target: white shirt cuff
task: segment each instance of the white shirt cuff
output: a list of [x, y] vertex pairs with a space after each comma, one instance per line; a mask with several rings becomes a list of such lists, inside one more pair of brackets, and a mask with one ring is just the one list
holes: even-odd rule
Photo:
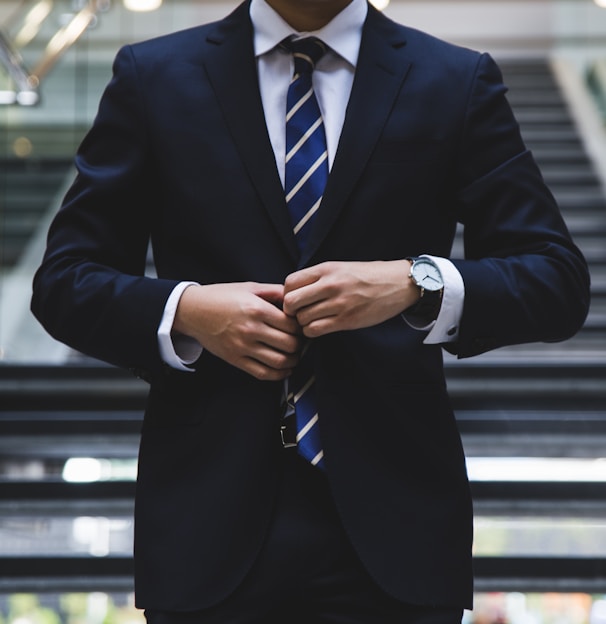
[[177, 333], [171, 333], [177, 308], [180, 299], [186, 288], [192, 285], [198, 285], [194, 282], [181, 282], [174, 288], [166, 302], [164, 312], [157, 333], [158, 344], [161, 357], [164, 362], [173, 368], [184, 371], [193, 371], [190, 367], [200, 356], [203, 350], [200, 344], [193, 338]]
[[422, 257], [428, 257], [438, 266], [444, 283], [444, 290], [439, 313], [437, 319], [425, 327], [420, 327], [413, 325], [404, 317], [409, 324], [416, 329], [430, 332], [424, 339], [424, 344], [440, 344], [457, 341], [460, 323], [463, 311], [465, 291], [462, 276], [452, 262], [447, 259], [424, 254]]

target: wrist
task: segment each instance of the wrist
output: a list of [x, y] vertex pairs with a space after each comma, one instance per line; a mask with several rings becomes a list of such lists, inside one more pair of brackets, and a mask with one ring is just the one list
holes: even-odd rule
[[419, 290], [411, 278], [407, 277], [410, 272], [410, 268], [411, 262], [407, 259], [379, 263], [386, 267], [387, 273], [385, 273], [384, 283], [389, 285], [384, 292], [389, 295], [390, 304], [396, 313], [401, 313], [416, 303], [420, 297]]
[[411, 273], [411, 269], [414, 261], [410, 258], [404, 260], [405, 265], [404, 267], [405, 283], [407, 294], [407, 299], [408, 305], [406, 306], [406, 310], [412, 307], [414, 307], [421, 298], [421, 290], [413, 279]]
[[177, 305], [172, 330], [186, 336], [195, 337], [195, 333], [194, 329], [196, 325], [195, 319], [199, 317], [199, 291], [205, 287], [195, 284], [191, 284], [182, 293]]
[[428, 324], [435, 320], [439, 313], [444, 290], [444, 282], [438, 265], [429, 257], [423, 256], [421, 257], [412, 257], [406, 259], [410, 263], [408, 275], [409, 280], [417, 291], [418, 295], [416, 302], [406, 309], [406, 314], [417, 321]]

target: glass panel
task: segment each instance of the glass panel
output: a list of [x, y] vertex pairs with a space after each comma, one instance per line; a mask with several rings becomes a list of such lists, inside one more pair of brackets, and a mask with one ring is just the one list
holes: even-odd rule
[[[143, 613], [134, 608], [132, 594], [95, 592], [91, 593], [70, 593], [18, 594], [0, 595], [0, 620], [5, 624], [21, 624], [28, 622], [39, 624], [83, 624], [145, 624]], [[606, 620], [606, 601], [603, 597], [582, 593], [545, 593], [494, 592], [476, 594], [474, 612], [465, 612], [463, 624], [604, 624]]]
[[573, 458], [516, 457], [467, 457], [468, 474], [471, 481], [490, 481], [523, 482], [527, 481], [550, 482], [606, 482], [606, 459], [602, 458], [579, 459]]
[[473, 614], [467, 611], [462, 624], [603, 624], [606, 620], [606, 603], [601, 597], [580, 593], [569, 594], [559, 593], [533, 594], [493, 592], [476, 594]]
[[51, 515], [48, 510], [44, 510], [45, 515], [3, 515], [0, 519], [0, 557], [15, 556], [23, 557], [32, 556], [52, 556], [56, 557], [82, 555], [100, 557], [121, 555], [128, 556], [132, 555], [133, 534], [133, 522], [129, 516], [75, 516]]
[[[120, 453], [120, 458], [97, 455], [65, 457], [65, 439], [52, 456], [52, 442], [45, 437], [38, 453], [34, 448], [14, 456], [9, 452], [3, 452], [0, 461], [0, 481], [52, 481], [85, 482], [120, 480], [132, 481], [136, 479], [137, 464], [136, 455], [137, 449], [136, 440], [126, 442], [123, 448], [114, 448], [116, 454]], [[467, 463], [470, 481], [475, 482], [602, 482], [606, 481], [606, 460], [602, 459], [534, 458], [468, 458]], [[94, 451], [95, 444], [92, 440], [88, 445], [87, 451]], [[87, 444], [83, 441], [73, 445], [81, 448]], [[106, 443], [116, 446], [120, 441], [111, 440]]]
[[[9, 555], [26, 556], [59, 556], [67, 554], [87, 554], [96, 556], [117, 555], [130, 555], [132, 551], [132, 509], [124, 509], [123, 515], [106, 515], [112, 504], [97, 502], [90, 511], [80, 509], [86, 505], [81, 501], [78, 505], [58, 510], [47, 504], [30, 505], [31, 509], [23, 509], [10, 515], [4, 511], [0, 520], [0, 557]], [[554, 519], [521, 514], [507, 517], [477, 515], [474, 524], [474, 556], [541, 557], [606, 557], [606, 520], [597, 517], [591, 518], [566, 517]], [[131, 504], [127, 502], [121, 506], [126, 508]]]
[[0, 621], [6, 624], [144, 624], [145, 620], [142, 612], [135, 609], [133, 595], [126, 593], [110, 593], [96, 592], [92, 593], [71, 593], [57, 594], [53, 593], [35, 594], [22, 594], [0, 595]]
[[75, 457], [67, 459], [18, 458], [14, 459], [3, 457], [0, 461], [0, 482], [25, 482], [48, 483], [56, 482], [85, 483], [112, 481], [135, 481], [137, 473], [137, 459], [133, 457], [129, 459], [114, 459], [91, 457]]
[[532, 515], [523, 512], [506, 516], [496, 516], [476, 514], [474, 522], [474, 556], [541, 557], [606, 557], [606, 519], [602, 517], [574, 517], [573, 515], [561, 517], [549, 517]]

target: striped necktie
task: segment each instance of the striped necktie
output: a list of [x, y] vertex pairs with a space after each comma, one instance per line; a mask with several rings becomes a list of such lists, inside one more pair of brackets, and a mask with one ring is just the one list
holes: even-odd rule
[[[294, 55], [294, 74], [289, 87], [287, 98], [285, 178], [286, 201], [299, 250], [304, 251], [314, 217], [320, 205], [328, 177], [328, 163], [326, 141], [323, 120], [312, 86], [312, 71], [326, 50], [326, 46], [317, 38], [310, 37], [298, 40], [287, 39], [282, 45]], [[314, 465], [324, 469], [323, 451], [320, 438], [311, 345], [308, 341], [298, 364], [289, 381], [288, 403], [295, 408], [298, 453]]]

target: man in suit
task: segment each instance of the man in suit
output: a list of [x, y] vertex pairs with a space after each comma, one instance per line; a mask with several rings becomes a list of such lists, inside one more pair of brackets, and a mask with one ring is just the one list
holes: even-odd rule
[[[498, 69], [488, 56], [453, 46], [391, 21], [361, 0], [250, 0], [222, 21], [121, 49], [94, 124], [77, 155], [78, 176], [50, 230], [47, 253], [34, 281], [33, 311], [52, 334], [82, 352], [132, 370], [151, 383], [140, 450], [136, 513], [135, 557], [137, 602], [153, 624], [236, 622], [454, 623], [472, 602], [471, 507], [464, 458], [443, 375], [442, 347], [464, 358], [512, 343], [566, 339], [581, 327], [588, 308], [588, 273], [512, 117]], [[322, 155], [290, 191], [291, 156], [312, 134], [289, 146], [291, 121], [306, 101], [320, 109], [313, 133], [322, 126]], [[289, 213], [293, 194], [325, 167], [327, 174], [307, 216], [298, 223]], [[465, 225], [465, 260], [448, 260], [457, 222]], [[290, 90], [307, 70], [312, 88], [291, 108]], [[301, 395], [313, 387], [313, 418], [300, 428]], [[311, 365], [311, 379], [300, 392], [293, 381], [305, 362]], [[157, 276], [144, 276], [147, 245], [151, 237]], [[294, 47], [301, 38], [322, 49], [320, 59]]]

